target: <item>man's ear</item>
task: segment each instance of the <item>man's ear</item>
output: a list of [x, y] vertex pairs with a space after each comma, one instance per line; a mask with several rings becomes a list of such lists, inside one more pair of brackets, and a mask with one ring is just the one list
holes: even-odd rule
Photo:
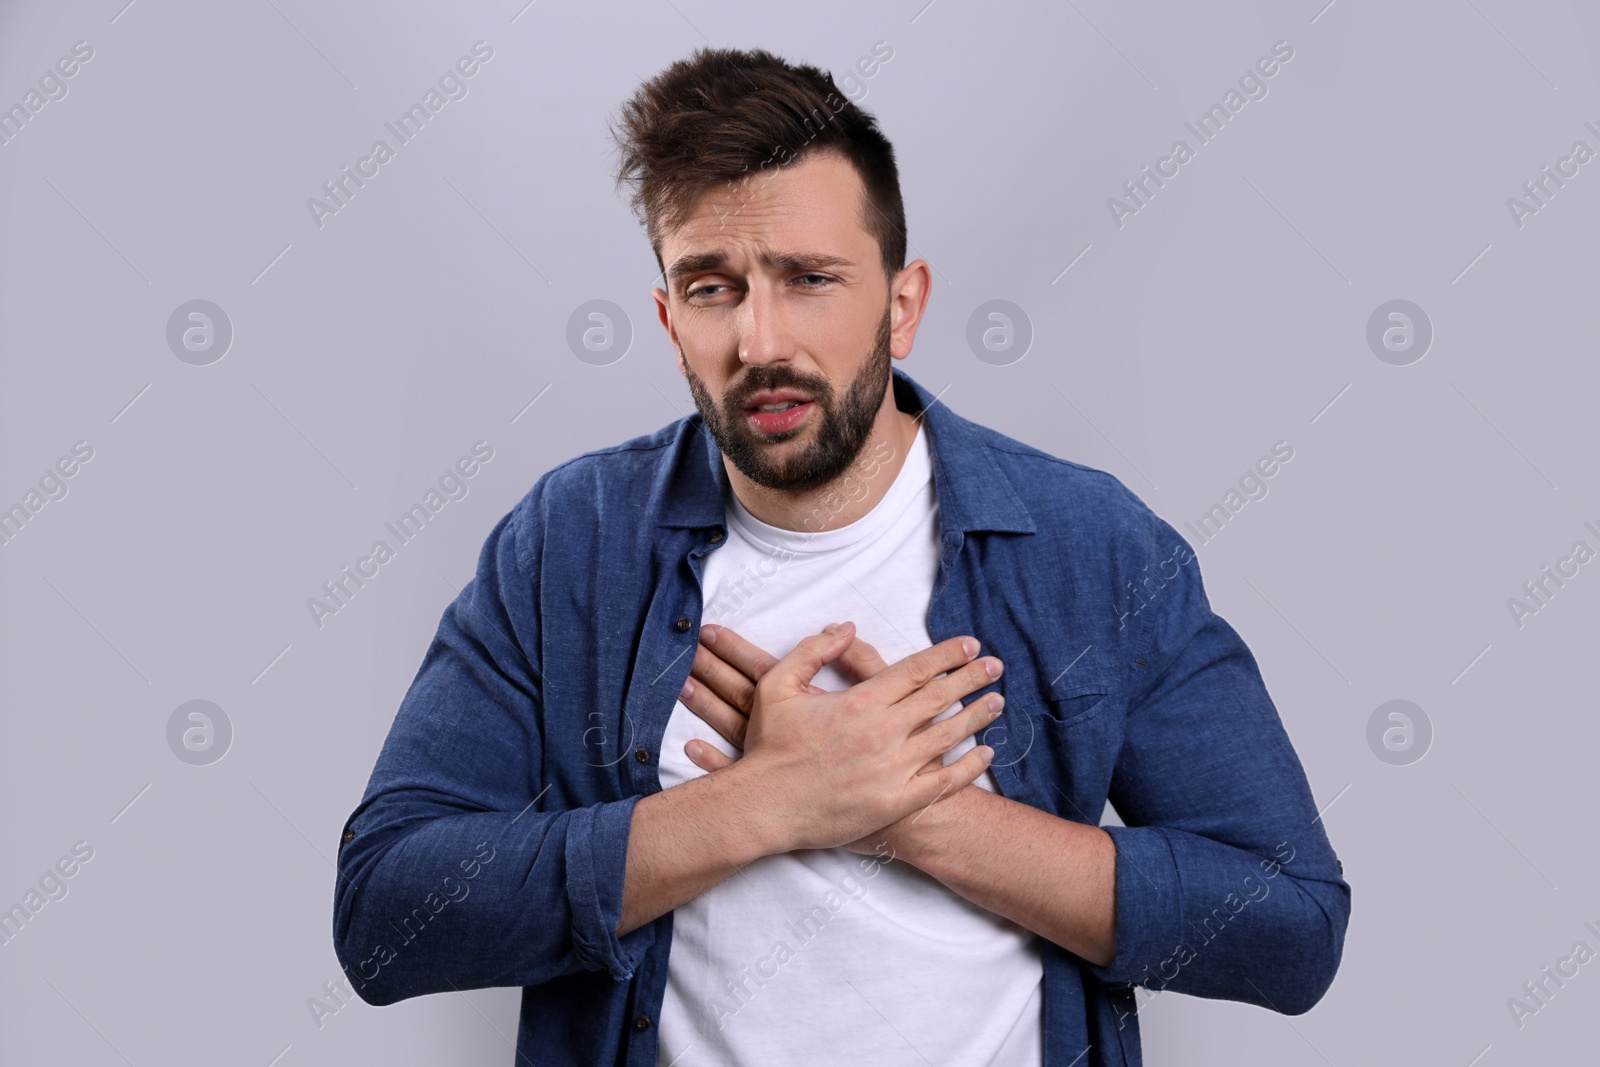
[[890, 351], [894, 358], [903, 359], [910, 355], [915, 336], [931, 293], [931, 272], [925, 260], [919, 259], [899, 271], [890, 286], [890, 300], [892, 319]]

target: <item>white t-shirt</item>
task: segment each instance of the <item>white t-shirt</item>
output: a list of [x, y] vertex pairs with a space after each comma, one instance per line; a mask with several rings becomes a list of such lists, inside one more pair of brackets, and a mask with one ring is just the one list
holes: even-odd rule
[[[883, 1067], [958, 1064], [1035, 1067], [1042, 1063], [1042, 962], [1037, 935], [966, 900], [905, 861], [830, 848], [763, 857], [675, 910], [668, 979], [659, 1024], [659, 1062], [665, 1067], [774, 1067], [861, 1062]], [[728, 542], [704, 558], [704, 622], [726, 625], [779, 659], [830, 622], [852, 621], [888, 664], [933, 644], [925, 622], [939, 559], [938, 514], [926, 434], [920, 426], [906, 461], [883, 499], [865, 517], [836, 529], [819, 513], [816, 533], [779, 529], [755, 519], [731, 493], [727, 512]], [[696, 738], [734, 756], [731, 744], [679, 701], [671, 714], [662, 743], [660, 777], [664, 790], [703, 773], [682, 751]], [[812, 681], [828, 691], [846, 688], [850, 680], [830, 663]], [[950, 763], [978, 743], [968, 737], [945, 757]], [[975, 784], [994, 791], [987, 769]], [[961, 708], [959, 700], [937, 718], [944, 719]]]

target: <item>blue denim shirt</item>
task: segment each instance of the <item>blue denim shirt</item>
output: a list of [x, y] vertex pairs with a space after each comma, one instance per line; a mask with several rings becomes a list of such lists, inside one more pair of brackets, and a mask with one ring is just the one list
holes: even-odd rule
[[[698, 643], [703, 559], [725, 542], [726, 469], [697, 413], [646, 436], [571, 459], [545, 474], [488, 535], [473, 580], [446, 609], [339, 845], [333, 926], [336, 953], [358, 995], [371, 1004], [476, 987], [523, 986], [518, 1063], [645, 1066], [654, 1063], [674, 916], [670, 912], [618, 938], [632, 807], [659, 789], [659, 744]], [[1106, 827], [1115, 844], [1116, 956], [1096, 967], [1042, 938], [1044, 1064], [1140, 1065], [1135, 986], [1243, 1001], [1292, 1015], [1312, 1008], [1332, 982], [1342, 952], [1350, 898], [1300, 765], [1247, 645], [1208, 602], [1192, 547], [1112, 475], [1049, 455], [961, 417], [895, 367], [896, 405], [925, 417], [943, 550], [927, 618], [932, 641], [969, 633], [1003, 662], [1004, 713], [980, 738], [997, 750], [990, 768], [999, 794], [1066, 819], [1098, 825], [1109, 801], [1125, 825]]]

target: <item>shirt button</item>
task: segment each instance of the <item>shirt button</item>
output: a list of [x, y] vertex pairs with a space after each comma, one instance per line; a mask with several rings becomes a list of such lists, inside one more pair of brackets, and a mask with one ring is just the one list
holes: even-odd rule
[[347, 829], [342, 838], [343, 842], [347, 843], [353, 840], [355, 836], [354, 830]]
[[724, 535], [722, 531], [718, 530], [711, 533], [709, 537], [710, 542], [714, 544], [719, 543], [723, 540]]
[[648, 751], [642, 748], [636, 750], [635, 755], [636, 762], [643, 764], [648, 763], [650, 757]]
[[674, 625], [677, 631], [681, 633], [687, 632], [691, 627], [691, 620], [686, 616], [681, 616]]
[[634, 1029], [641, 1032], [649, 1029], [651, 1025], [651, 1021], [647, 1015], [641, 1014], [634, 1019]]

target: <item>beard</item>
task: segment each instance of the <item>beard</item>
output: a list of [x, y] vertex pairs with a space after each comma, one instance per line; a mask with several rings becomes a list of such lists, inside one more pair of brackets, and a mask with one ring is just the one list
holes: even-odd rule
[[[837, 400], [826, 378], [802, 375], [784, 363], [749, 366], [736, 387], [731, 387], [719, 404], [684, 360], [685, 376], [701, 417], [719, 449], [747, 479], [769, 489], [797, 492], [818, 488], [836, 479], [854, 463], [868, 439], [882, 405], [891, 378], [890, 315], [887, 307], [877, 329], [870, 358]], [[813, 440], [797, 455], [775, 462], [767, 455], [768, 442], [782, 442], [806, 431], [806, 424], [777, 434], [762, 434], [751, 427], [744, 413], [748, 398], [765, 389], [793, 388], [806, 394], [819, 410], [807, 422], [816, 424]]]

